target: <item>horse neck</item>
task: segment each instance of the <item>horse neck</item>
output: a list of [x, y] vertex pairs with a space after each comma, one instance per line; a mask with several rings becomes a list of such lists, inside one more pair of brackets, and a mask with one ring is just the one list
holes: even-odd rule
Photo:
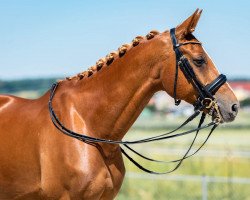
[[81, 116], [82, 119], [86, 128], [87, 134], [97, 137], [111, 139], [121, 139], [132, 125], [155, 92], [161, 89], [162, 86], [160, 80], [159, 68], [158, 65], [162, 65], [161, 60], [162, 56], [156, 57], [154, 52], [162, 45], [158, 40], [152, 41], [154, 40], [139, 44], [139, 46], [133, 48], [122, 57], [117, 59], [109, 66], [103, 67], [100, 71], [85, 79], [81, 80], [64, 81], [66, 88], [62, 91], [64, 91], [71, 96], [70, 100], [74, 108], [74, 112], [77, 112], [77, 116]]

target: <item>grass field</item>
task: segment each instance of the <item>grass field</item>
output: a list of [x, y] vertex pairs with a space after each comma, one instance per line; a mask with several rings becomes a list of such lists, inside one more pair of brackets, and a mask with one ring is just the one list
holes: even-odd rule
[[[244, 182], [245, 178], [250, 178], [250, 133], [249, 124], [250, 114], [242, 112], [239, 117], [234, 123], [222, 126], [215, 131], [203, 149], [198, 154], [191, 158], [186, 160], [178, 170], [169, 175], [149, 175], [139, 170], [125, 158], [126, 169], [128, 174], [125, 178], [121, 191], [116, 200], [133, 199], [141, 199], [145, 200], [160, 199], [172, 199], [176, 200], [189, 199], [202, 199], [202, 181], [201, 176], [216, 177], [226, 178], [226, 181], [207, 181], [207, 195], [208, 199], [230, 199], [245, 200], [250, 199], [250, 182]], [[193, 135], [189, 135], [179, 138], [150, 144], [133, 146], [140, 152], [150, 157], [164, 160], [168, 160], [180, 158], [188, 147]], [[159, 116], [147, 119], [140, 118], [135, 124], [131, 130], [126, 136], [128, 140], [155, 135], [166, 132], [170, 127], [166, 124], [171, 124], [171, 128], [176, 126], [185, 119], [182, 117], [176, 119], [172, 118], [164, 120], [159, 120]], [[133, 155], [134, 158], [148, 168], [160, 171], [165, 171], [174, 167], [172, 164], [166, 165], [147, 162]], [[203, 141], [208, 131], [202, 131], [199, 136], [194, 148], [198, 148], [199, 144]], [[239, 178], [245, 183], [232, 182], [235, 178]], [[194, 126], [194, 122], [189, 128]], [[184, 179], [182, 177], [190, 177]]]

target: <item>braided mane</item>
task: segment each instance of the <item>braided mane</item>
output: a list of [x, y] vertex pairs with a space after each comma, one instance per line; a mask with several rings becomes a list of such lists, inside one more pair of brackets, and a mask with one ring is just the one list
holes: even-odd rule
[[154, 36], [159, 34], [159, 32], [155, 30], [151, 30], [146, 36], [147, 37], [140, 36], [136, 36], [132, 41], [130, 44], [124, 44], [120, 47], [119, 47], [117, 51], [114, 51], [110, 53], [105, 57], [98, 60], [94, 66], [92, 66], [85, 71], [78, 74], [74, 76], [70, 77], [66, 77], [66, 80], [70, 80], [75, 79], [81, 80], [81, 79], [89, 77], [94, 74], [94, 73], [99, 71], [102, 67], [110, 65], [114, 60], [125, 55], [127, 51], [133, 47], [137, 46], [142, 40], [146, 38], [148, 40], [149, 40], [155, 37]]

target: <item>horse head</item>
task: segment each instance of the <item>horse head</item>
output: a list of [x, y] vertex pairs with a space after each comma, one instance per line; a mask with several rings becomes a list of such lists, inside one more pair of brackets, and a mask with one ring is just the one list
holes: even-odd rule
[[[163, 52], [168, 56], [165, 63], [161, 70], [161, 77], [163, 89], [174, 98], [183, 100], [191, 104], [195, 104], [200, 97], [201, 99], [200, 88], [205, 93], [207, 92], [214, 100], [218, 106], [218, 111], [221, 117], [221, 122], [229, 122], [234, 120], [238, 112], [239, 103], [235, 95], [226, 80], [226, 76], [220, 74], [212, 60], [199, 41], [194, 37], [193, 33], [201, 15], [202, 11], [197, 9], [192, 15], [170, 32], [166, 31], [161, 34], [162, 39], [165, 43], [165, 46], [168, 51]], [[206, 91], [211, 83], [216, 84], [221, 81], [223, 82], [213, 91]], [[189, 66], [187, 70], [182, 68], [182, 62], [187, 62]], [[194, 76], [194, 80], [198, 83], [194, 83], [191, 77]], [[178, 58], [178, 53], [181, 52], [181, 57]], [[196, 84], [200, 85], [197, 90]], [[178, 68], [182, 69], [178, 72]]]

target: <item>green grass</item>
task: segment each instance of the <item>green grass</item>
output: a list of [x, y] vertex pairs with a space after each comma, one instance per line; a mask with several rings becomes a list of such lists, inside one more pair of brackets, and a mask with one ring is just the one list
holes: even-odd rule
[[[234, 124], [236, 125], [224, 125], [215, 131], [203, 149], [195, 156], [185, 161], [179, 169], [170, 175], [166, 175], [166, 177], [184, 175], [221, 177], [232, 178], [236, 177], [245, 178], [250, 178], [250, 143], [249, 114], [243, 112]], [[135, 200], [139, 199], [148, 200], [175, 199], [173, 200], [202, 199], [202, 190], [201, 181], [175, 180], [161, 179], [157, 179], [157, 174], [152, 177], [139, 170], [125, 158], [124, 159], [127, 172], [135, 172], [152, 178], [136, 178], [132, 176], [126, 176], [117, 200], [123, 200], [128, 199]], [[152, 144], [134, 146], [137, 150], [146, 155], [157, 159], [168, 160], [179, 158], [188, 147], [193, 135], [190, 135], [167, 141], [163, 141]], [[250, 199], [250, 184], [244, 184], [232, 183], [230, 181], [223, 183], [211, 182], [207, 183], [208, 193], [208, 199], [223, 199], [228, 200], [232, 199], [239, 200], [246, 200]], [[168, 126], [164, 127], [167, 129], [159, 128], [146, 128], [153, 122], [147, 123], [144, 118], [144, 127], [142, 120], [137, 123], [126, 136], [126, 139], [130, 140], [145, 137], [152, 136], [163, 133], [169, 130]], [[133, 155], [133, 157], [146, 167], [154, 170], [163, 171], [175, 167], [172, 165], [168, 166], [147, 162]], [[197, 148], [204, 139], [208, 131], [202, 131], [195, 147]], [[173, 126], [179, 124], [181, 119], [172, 121]], [[163, 123], [158, 121], [161, 126]]]
[[[165, 180], [166, 181], [146, 180], [140, 180], [126, 179], [124, 183], [123, 187], [116, 199], [121, 200], [128, 200], [126, 199], [135, 200], [172, 200], [202, 200], [202, 191], [200, 182], [192, 182]], [[239, 200], [249, 200], [250, 198], [249, 185], [240, 184], [236, 185], [232, 185], [230, 182], [225, 184], [217, 183], [208, 183], [207, 188], [208, 195], [208, 199], [215, 199], [221, 200], [223, 199], [228, 200], [232, 199]]]

